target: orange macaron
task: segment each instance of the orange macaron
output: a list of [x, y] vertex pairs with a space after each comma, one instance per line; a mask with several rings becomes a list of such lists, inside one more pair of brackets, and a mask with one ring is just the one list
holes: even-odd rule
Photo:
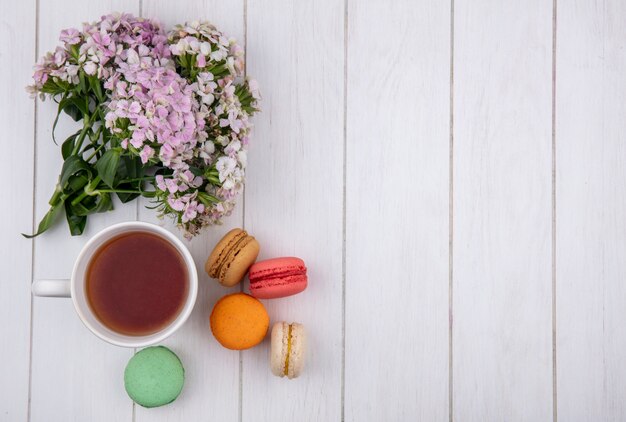
[[226, 348], [233, 350], [244, 350], [255, 346], [263, 340], [269, 328], [269, 316], [265, 308], [261, 302], [255, 298], [245, 293], [235, 293], [224, 296], [215, 304], [210, 317], [210, 321], [211, 331], [220, 344]]

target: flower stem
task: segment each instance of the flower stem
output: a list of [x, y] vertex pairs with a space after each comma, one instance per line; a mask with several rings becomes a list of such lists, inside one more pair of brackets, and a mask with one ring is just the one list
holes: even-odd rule
[[107, 189], [99, 189], [94, 191], [94, 192], [99, 193], [128, 193], [132, 194], [133, 193], [140, 194], [144, 193], [142, 191], [130, 190]]
[[84, 161], [88, 162], [107, 144], [103, 143], [95, 149], [91, 155]]
[[128, 183], [136, 181], [145, 181], [143, 180], [150, 181], [154, 181], [155, 177], [153, 176], [144, 176], [144, 177], [128, 179], [120, 180], [119, 183]]
[[62, 195], [62, 191], [61, 187], [57, 184], [55, 191], [49, 201], [49, 205], [54, 206], [61, 197]]
[[99, 191], [95, 190], [94, 190], [100, 182], [101, 180], [100, 176], [96, 176], [93, 180], [92, 182], [85, 186], [83, 192], [71, 202], [71, 205], [75, 206], [76, 205], [82, 201], [86, 196], [90, 196], [97, 195]]
[[88, 130], [91, 128], [91, 116], [85, 114], [84, 119], [84, 123], [83, 128], [80, 133], [76, 141], [75, 140], [75, 145], [73, 151], [72, 150], [72, 155], [76, 155], [79, 151], [82, 146], [83, 142]]

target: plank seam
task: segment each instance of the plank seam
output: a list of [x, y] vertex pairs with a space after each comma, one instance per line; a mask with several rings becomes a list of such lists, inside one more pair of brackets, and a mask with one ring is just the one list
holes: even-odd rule
[[348, 0], [344, 0], [344, 49], [343, 53], [344, 57], [343, 70], [344, 75], [343, 94], [343, 173], [342, 224], [342, 339], [341, 386], [341, 421], [345, 421], [345, 374], [346, 320], [346, 234], [347, 230], [346, 228], [347, 214], [346, 210], [347, 204], [347, 118], [348, 62], [348, 27], [349, 23], [348, 12]]
[[[33, 191], [32, 206], [32, 228], [31, 233], [35, 233], [36, 221], [36, 206], [37, 174], [37, 144], [38, 132], [37, 128], [38, 100], [35, 96], [33, 108], [34, 108], [33, 125]], [[27, 421], [31, 421], [32, 378], [33, 346], [33, 332], [34, 326], [33, 322], [34, 314], [34, 300], [31, 293], [30, 298], [29, 345], [28, 380], [27, 415]], [[39, 52], [39, 22], [40, 16], [39, 12], [40, 4], [40, 0], [35, 0], [35, 47], [34, 56], [35, 62], [38, 58]], [[34, 280], [35, 270], [35, 260], [36, 242], [33, 238], [31, 245], [31, 285]]]
[[453, 422], [454, 418], [453, 409], [453, 310], [453, 240], [454, 220], [453, 216], [454, 200], [454, 119], [454, 0], [451, 0], [450, 7], [450, 79], [449, 138], [449, 237], [448, 241], [449, 253], [449, 293], [448, 297], [449, 313], [449, 348], [448, 401], [449, 421]]
[[553, 422], [557, 422], [558, 417], [557, 396], [557, 362], [556, 325], [557, 321], [556, 308], [557, 304], [556, 295], [556, 79], [557, 17], [557, 0], [553, 0], [552, 33], [552, 108], [552, 132], [551, 136], [552, 162], [551, 177], [552, 201], [552, 234], [551, 232], [552, 276], [552, 364]]
[[[248, 28], [247, 30], [248, 14], [248, 5], [247, 0], [243, 0], [243, 31], [244, 64], [244, 79], [247, 75], [247, 63], [248, 57], [247, 42]], [[243, 418], [243, 351], [239, 351], [239, 375], [238, 373], [239, 380], [238, 393], [239, 397], [238, 410], [238, 421], [242, 422]], [[246, 201], [246, 189], [244, 185], [242, 196], [242, 227], [245, 231]], [[244, 291], [243, 283], [240, 283], [240, 292]]]

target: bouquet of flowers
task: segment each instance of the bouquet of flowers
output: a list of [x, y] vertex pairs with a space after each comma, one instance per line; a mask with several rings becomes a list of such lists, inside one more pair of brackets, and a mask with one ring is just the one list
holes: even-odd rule
[[230, 214], [243, 187], [251, 124], [249, 119], [258, 109], [259, 92], [256, 82], [244, 77], [244, 49], [208, 22], [192, 22], [176, 26], [166, 34], [157, 21], [124, 14], [104, 15], [98, 22], [83, 25], [82, 31], [70, 28], [60, 32], [61, 45], [41, 58], [35, 67], [34, 84], [27, 89], [42, 99], [51, 98], [59, 104], [53, 131], [62, 112], [83, 123], [82, 127], [61, 143], [61, 150], [64, 162], [56, 189], [49, 202], [50, 209], [40, 222], [36, 236], [48, 229], [63, 209], [72, 235], [81, 235], [89, 214], [112, 210], [112, 194], [125, 203], [141, 196], [152, 198], [159, 215], [172, 217], [188, 238], [197, 234], [202, 227], [220, 223], [222, 217]]

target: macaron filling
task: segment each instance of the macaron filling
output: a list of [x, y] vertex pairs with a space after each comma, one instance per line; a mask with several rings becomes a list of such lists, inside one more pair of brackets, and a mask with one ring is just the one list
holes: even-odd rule
[[289, 358], [291, 353], [292, 343], [292, 324], [289, 324], [288, 328], [287, 347], [287, 351], [285, 360], [284, 373], [283, 371], [284, 376], [287, 376], [289, 371]]
[[296, 276], [301, 276], [306, 274], [306, 266], [298, 266], [294, 267], [287, 268], [283, 271], [278, 272], [274, 269], [263, 270], [261, 271], [256, 271], [250, 275], [250, 282], [255, 283], [280, 278], [290, 278]]

